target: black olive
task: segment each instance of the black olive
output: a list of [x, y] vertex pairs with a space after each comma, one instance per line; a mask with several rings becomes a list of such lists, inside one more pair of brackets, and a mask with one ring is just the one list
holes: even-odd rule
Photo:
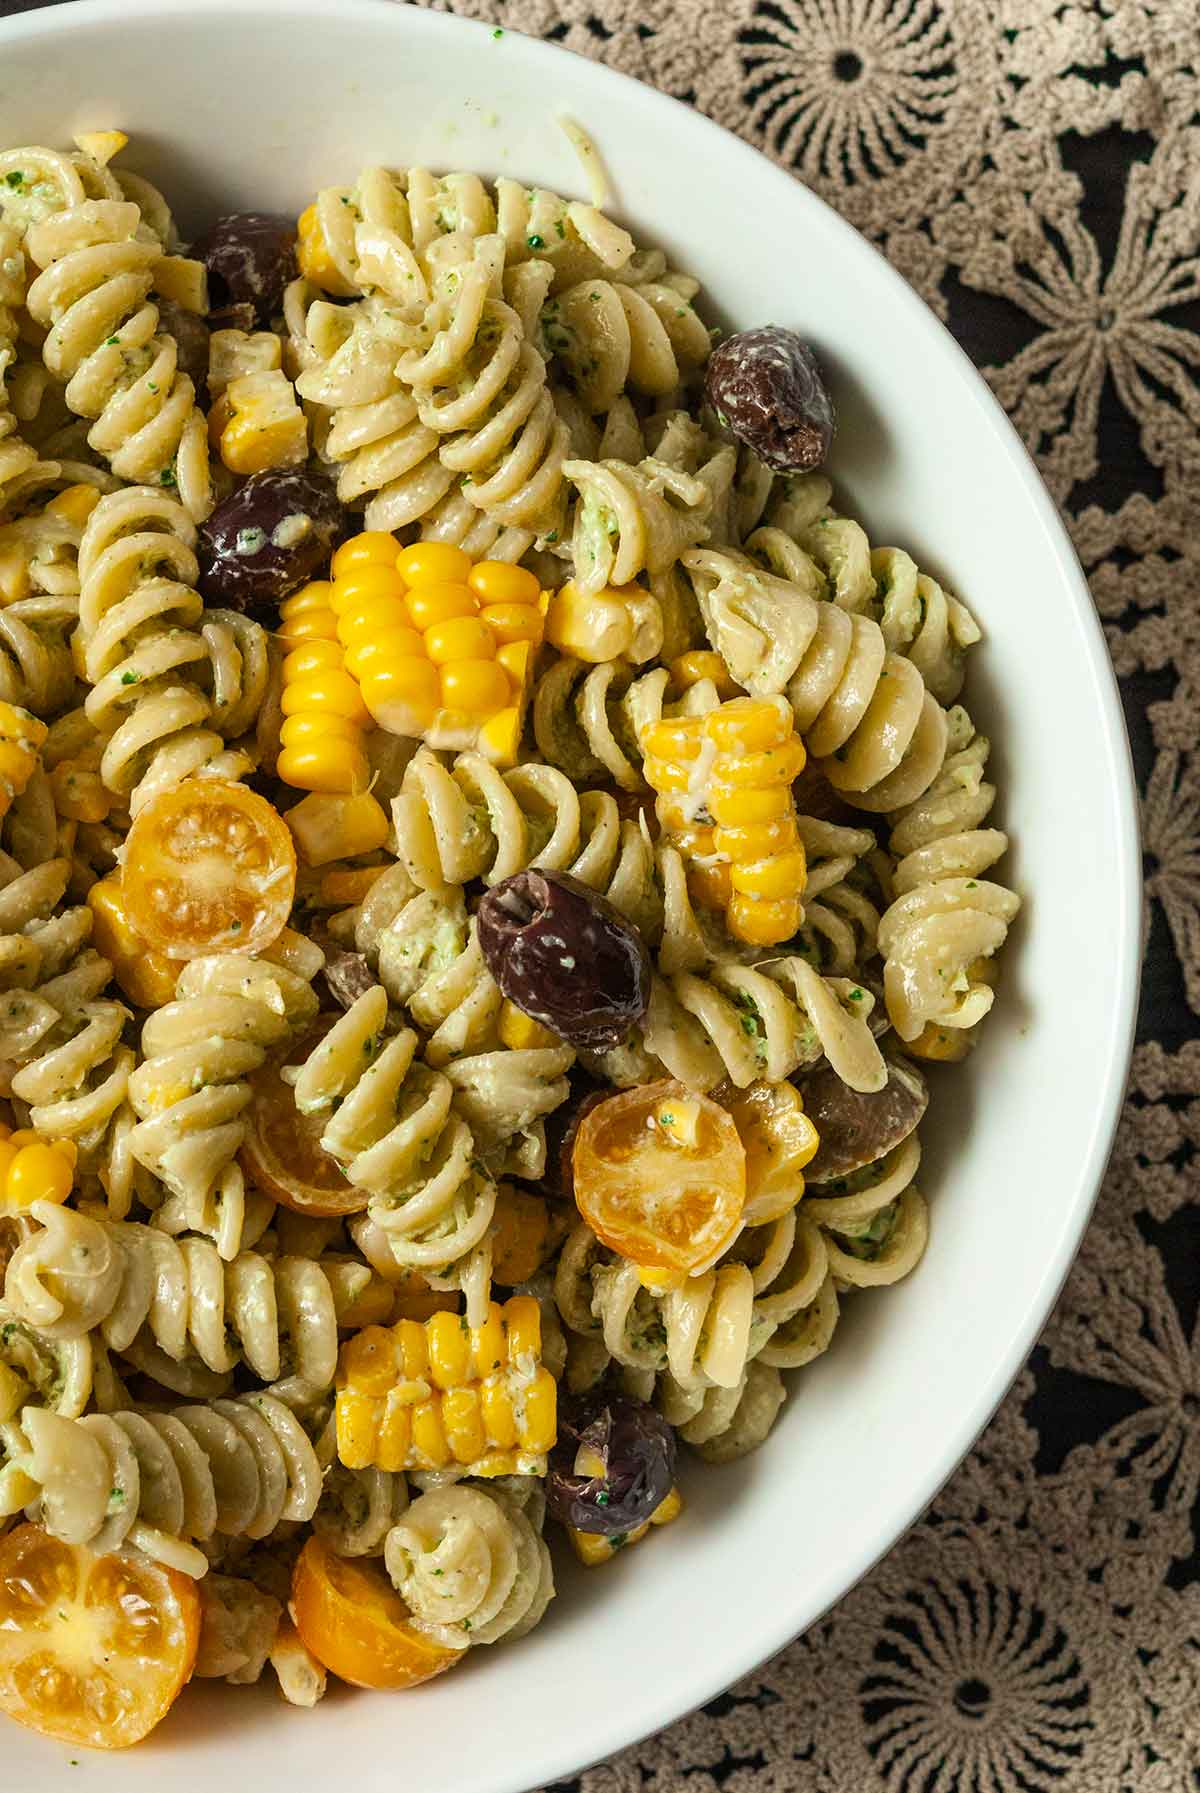
[[279, 470], [255, 474], [218, 506], [199, 531], [200, 591], [209, 602], [256, 616], [261, 622], [273, 622], [273, 607], [325, 565], [347, 519], [331, 481], [321, 474], [302, 470]]
[[259, 213], [240, 213], [220, 217], [192, 248], [195, 257], [204, 261], [209, 277], [210, 314], [224, 322], [231, 321], [232, 307], [251, 307], [249, 328], [268, 323], [281, 308], [285, 286], [296, 276], [296, 225], [290, 217]]
[[820, 1138], [819, 1150], [805, 1170], [805, 1181], [815, 1185], [846, 1176], [879, 1160], [905, 1140], [919, 1124], [929, 1100], [925, 1080], [913, 1066], [887, 1060], [888, 1082], [877, 1092], [857, 1092], [847, 1087], [830, 1067], [793, 1079], [803, 1096], [805, 1110]]
[[[595, 1390], [559, 1402], [557, 1442], [551, 1454], [545, 1484], [547, 1507], [557, 1519], [582, 1531], [613, 1537], [644, 1525], [674, 1486], [677, 1447], [674, 1431], [662, 1416], [646, 1403], [619, 1393]], [[595, 1456], [603, 1466], [603, 1474], [577, 1474], [575, 1466], [581, 1448]]]
[[704, 394], [721, 424], [755, 453], [766, 466], [778, 472], [808, 471], [819, 466], [828, 458], [836, 423], [835, 411], [813, 351], [794, 331], [778, 326], [766, 326], [729, 336], [714, 349], [706, 368]]
[[478, 936], [485, 959], [503, 994], [525, 1013], [577, 1048], [602, 1051], [618, 1045], [646, 1014], [650, 985], [650, 957], [641, 933], [608, 902], [582, 883], [563, 873], [528, 870], [501, 882], [483, 896], [477, 914]]

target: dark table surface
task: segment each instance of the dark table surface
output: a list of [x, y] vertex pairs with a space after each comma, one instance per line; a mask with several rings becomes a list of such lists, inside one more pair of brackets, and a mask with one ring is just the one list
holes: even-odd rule
[[1200, 1599], [1194, 1531], [1200, 1483], [1200, 1213], [1196, 1149], [1200, 1134], [1200, 768], [1197, 761], [1200, 665], [1200, 14], [1195, 0], [452, 0], [442, 7], [564, 42], [697, 105], [793, 170], [874, 239], [941, 316], [993, 386], [1037, 459], [1087, 570], [1121, 684], [1143, 806], [1148, 940], [1138, 1043], [1118, 1145], [1084, 1249], [1051, 1322], [997, 1419], [931, 1511], [875, 1572], [804, 1638], [708, 1708], [569, 1784], [594, 1793], [1120, 1793], [1178, 1793], [1200, 1786]]

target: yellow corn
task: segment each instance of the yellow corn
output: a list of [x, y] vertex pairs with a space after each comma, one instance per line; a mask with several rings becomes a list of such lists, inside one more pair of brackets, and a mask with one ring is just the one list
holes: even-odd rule
[[368, 712], [387, 731], [449, 750], [477, 748], [500, 766], [516, 764], [532, 680], [534, 656], [542, 637], [547, 600], [532, 573], [500, 561], [474, 564], [463, 550], [441, 542], [418, 542], [402, 550], [393, 537], [368, 531], [341, 546], [333, 559], [330, 601], [348, 673], [357, 681]]
[[39, 752], [49, 733], [46, 726], [22, 708], [6, 702], [0, 702], [0, 816], [6, 814], [12, 803], [24, 791], [38, 764]]
[[314, 791], [283, 815], [295, 839], [298, 852], [306, 865], [315, 868], [338, 859], [349, 858], [377, 850], [385, 844], [389, 831], [388, 817], [376, 799], [367, 792], [349, 795]]
[[683, 1509], [683, 1500], [677, 1488], [673, 1487], [646, 1522], [627, 1533], [611, 1535], [583, 1532], [572, 1526], [567, 1527], [570, 1542], [580, 1562], [587, 1566], [597, 1566], [609, 1561], [622, 1550], [644, 1538], [652, 1527], [670, 1523], [678, 1517]]
[[727, 699], [743, 695], [742, 689], [731, 678], [723, 658], [718, 652], [710, 649], [694, 649], [684, 653], [670, 663], [669, 670], [673, 684], [679, 691], [685, 691], [703, 680], [710, 680], [715, 686], [719, 697]]
[[383, 865], [326, 872], [321, 878], [317, 892], [318, 902], [322, 907], [337, 908], [353, 906], [362, 903], [385, 869]]
[[15, 1131], [0, 1122], [0, 1216], [24, 1216], [36, 1201], [43, 1200], [62, 1206], [73, 1191], [77, 1149], [71, 1140], [44, 1141], [33, 1131]]
[[556, 1438], [556, 1385], [541, 1361], [540, 1310], [533, 1296], [514, 1296], [502, 1305], [492, 1302], [483, 1324], [472, 1329], [456, 1314], [439, 1310], [424, 1321], [405, 1317], [391, 1327], [368, 1327], [348, 1340], [340, 1353], [335, 1402], [337, 1447], [340, 1460], [349, 1468], [377, 1467], [394, 1471], [455, 1468], [475, 1476], [545, 1473], [546, 1457]]
[[501, 1042], [512, 1050], [559, 1048], [562, 1043], [561, 1039], [521, 1010], [506, 998], [502, 1003], [498, 1018], [498, 1031]]
[[69, 521], [81, 527], [85, 524], [99, 501], [101, 494], [97, 487], [86, 483], [79, 483], [66, 488], [46, 504], [46, 512]]
[[[807, 870], [790, 787], [805, 765], [805, 752], [786, 701], [735, 697], [702, 716], [668, 718], [646, 727], [642, 736], [645, 779], [658, 794], [657, 817], [688, 862], [688, 884], [695, 902], [724, 910], [729, 933], [751, 945], [772, 946], [792, 937], [804, 917], [801, 901]], [[684, 657], [703, 664], [704, 654]]]
[[629, 652], [637, 632], [638, 619], [632, 606], [647, 595], [641, 587], [609, 587], [592, 595], [581, 591], [569, 580], [550, 599], [546, 617], [546, 638], [562, 653], [594, 664], [621, 658]]
[[244, 375], [230, 381], [213, 414], [228, 418], [220, 429], [219, 450], [221, 461], [232, 472], [245, 475], [304, 464], [308, 454], [307, 420], [291, 383], [280, 369]]
[[173, 1001], [180, 965], [152, 949], [129, 920], [118, 872], [92, 885], [85, 900], [93, 915], [92, 945], [112, 963], [115, 980], [135, 1007], [150, 1010]]
[[333, 587], [327, 582], [313, 580], [281, 605], [278, 638], [291, 649], [283, 664], [281, 748], [276, 765], [277, 776], [293, 787], [314, 792], [346, 794], [365, 792], [371, 780], [362, 727], [371, 721], [356, 683], [345, 670], [345, 652], [338, 640], [337, 619], [330, 605]]
[[550, 1244], [549, 1214], [545, 1201], [531, 1191], [503, 1183], [499, 1189], [492, 1229], [493, 1277], [500, 1286], [511, 1287], [528, 1282], [538, 1273], [549, 1254]]
[[297, 225], [298, 239], [297, 256], [300, 273], [313, 284], [331, 295], [342, 298], [355, 296], [355, 290], [340, 274], [331, 254], [320, 224], [318, 209], [314, 202], [301, 213]]
[[154, 292], [187, 311], [199, 316], [205, 316], [209, 309], [207, 271], [203, 261], [180, 255], [164, 255], [154, 265]]

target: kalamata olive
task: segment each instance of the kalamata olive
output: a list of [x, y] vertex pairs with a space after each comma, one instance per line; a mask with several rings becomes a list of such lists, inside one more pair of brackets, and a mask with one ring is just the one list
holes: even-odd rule
[[331, 940], [327, 940], [314, 929], [309, 934], [325, 953], [325, 962], [321, 977], [332, 1003], [343, 1010], [349, 1010], [356, 1000], [379, 982], [363, 954], [343, 949]]
[[270, 621], [272, 607], [312, 576], [326, 561], [347, 519], [331, 482], [322, 474], [301, 470], [278, 470], [253, 475], [218, 506], [199, 531], [200, 591], [208, 601]]
[[557, 1442], [551, 1454], [545, 1488], [548, 1508], [555, 1517], [579, 1530], [616, 1537], [644, 1524], [670, 1492], [674, 1482], [677, 1447], [674, 1431], [656, 1410], [643, 1402], [622, 1394], [594, 1390], [559, 1402]]
[[617, 1046], [646, 1014], [650, 987], [650, 957], [642, 935], [609, 902], [580, 882], [563, 873], [528, 870], [502, 881], [484, 895], [477, 913], [478, 937], [485, 959], [504, 996], [524, 1012], [577, 1048], [601, 1051]]
[[819, 466], [828, 456], [836, 424], [835, 411], [813, 351], [795, 331], [778, 326], [766, 326], [730, 335], [714, 349], [706, 368], [704, 394], [721, 424], [754, 452], [765, 465], [778, 472], [805, 471]]
[[928, 1103], [928, 1091], [924, 1079], [912, 1066], [888, 1059], [888, 1082], [879, 1092], [857, 1092], [847, 1087], [830, 1067], [794, 1079], [803, 1096], [805, 1111], [821, 1137], [818, 1151], [805, 1169], [805, 1181], [815, 1185], [839, 1178], [877, 1161], [904, 1141], [918, 1125]]
[[203, 319], [173, 302], [159, 299], [160, 328], [174, 339], [178, 353], [178, 366], [191, 378], [201, 404], [206, 403], [209, 356], [209, 330]]
[[220, 217], [193, 247], [192, 253], [206, 264], [209, 278], [210, 312], [218, 314], [233, 306], [250, 305], [255, 322], [266, 325], [281, 308], [285, 285], [296, 276], [296, 228], [294, 220], [286, 216], [258, 213], [238, 213]]

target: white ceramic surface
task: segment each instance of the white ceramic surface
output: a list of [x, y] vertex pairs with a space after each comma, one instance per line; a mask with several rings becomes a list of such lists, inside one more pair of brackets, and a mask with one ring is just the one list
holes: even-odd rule
[[920, 1512], [981, 1430], [1033, 1342], [1077, 1247], [1105, 1162], [1125, 1075], [1136, 993], [1138, 870], [1130, 765], [1113, 679], [1084, 581], [1049, 499], [1002, 413], [947, 333], [857, 234], [786, 175], [690, 111], [594, 64], [473, 22], [370, 0], [89, 0], [0, 23], [0, 143], [68, 142], [75, 129], [121, 124], [135, 139], [129, 161], [164, 186], [186, 229], [216, 208], [297, 209], [321, 183], [349, 182], [367, 161], [504, 172], [580, 194], [581, 172], [554, 119], [564, 109], [594, 132], [613, 180], [619, 218], [701, 278], [716, 315], [741, 327], [773, 320], [802, 328], [833, 372], [842, 421], [832, 471], [874, 540], [906, 545], [968, 601], [987, 634], [971, 658], [966, 700], [992, 733], [1002, 819], [1017, 841], [1004, 871], [1027, 903], [1008, 946], [998, 1008], [967, 1067], [936, 1075], [921, 1182], [932, 1201], [932, 1244], [920, 1271], [900, 1287], [852, 1300], [829, 1355], [804, 1372], [767, 1448], [730, 1470], [687, 1469], [685, 1519], [602, 1572], [565, 1571], [548, 1621], [518, 1647], [479, 1651], [455, 1674], [403, 1697], [338, 1693], [310, 1715], [287, 1712], [272, 1694], [209, 1686], [189, 1692], [150, 1742], [122, 1758], [86, 1757], [5, 1725], [0, 1740], [0, 1784], [7, 1793], [209, 1793], [221, 1778], [259, 1793], [342, 1785], [356, 1793], [512, 1793], [556, 1779], [672, 1720], [778, 1649], [848, 1588]]

